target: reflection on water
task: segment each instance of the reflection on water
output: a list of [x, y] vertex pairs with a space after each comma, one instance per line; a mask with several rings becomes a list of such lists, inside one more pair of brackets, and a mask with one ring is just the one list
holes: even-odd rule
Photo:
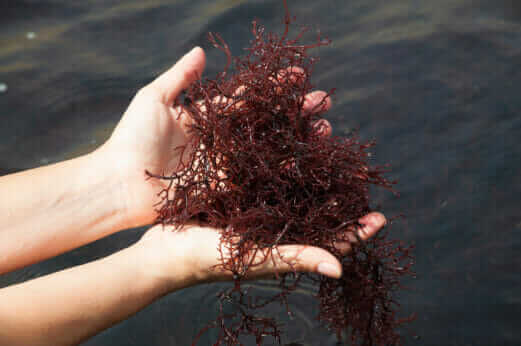
[[[415, 310], [419, 317], [403, 334], [417, 334], [421, 339], [407, 338], [406, 345], [519, 345], [521, 340], [518, 317], [521, 312], [520, 278], [521, 216], [519, 211], [521, 139], [521, 7], [516, 0], [452, 0], [426, 1], [400, 0], [334, 1], [288, 0], [299, 22], [318, 26], [334, 41], [331, 47], [318, 50], [322, 60], [314, 80], [321, 89], [338, 88], [330, 118], [339, 136], [357, 128], [365, 139], [376, 138], [375, 161], [393, 163], [392, 177], [399, 180], [400, 199], [375, 190], [375, 200], [389, 216], [404, 212], [408, 218], [393, 226], [396, 236], [416, 243], [418, 279], [410, 283], [415, 291], [400, 294], [404, 315]], [[220, 32], [238, 54], [249, 41], [249, 21], [256, 17], [269, 28], [280, 30], [283, 12], [279, 1], [192, 0], [102, 1], [8, 1], [0, 5], [0, 175], [80, 155], [98, 147], [108, 136], [135, 92], [195, 44], [208, 48], [204, 34], [209, 31]], [[214, 313], [219, 285], [207, 285], [169, 295], [128, 320], [90, 340], [86, 345], [187, 345]], [[18, 282], [107, 255], [136, 241], [144, 230], [134, 230], [117, 234], [80, 249], [0, 278], [0, 285]], [[310, 345], [335, 345], [335, 340], [314, 321], [316, 307], [303, 291], [292, 299], [296, 320], [287, 322], [287, 343]], [[208, 50], [208, 74], [216, 73], [225, 59], [215, 50]], [[212, 331], [202, 344], [211, 344]], [[259, 290], [274, 288], [259, 284]]]

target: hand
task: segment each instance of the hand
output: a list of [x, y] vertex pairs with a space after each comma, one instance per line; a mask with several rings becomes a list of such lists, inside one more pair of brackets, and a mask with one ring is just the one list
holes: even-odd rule
[[[122, 187], [125, 191], [129, 226], [140, 226], [152, 222], [155, 216], [153, 205], [158, 201], [157, 193], [165, 188], [164, 183], [156, 179], [147, 179], [145, 170], [158, 174], [170, 174], [175, 170], [181, 158], [174, 148], [187, 144], [190, 119], [186, 110], [173, 106], [174, 101], [181, 91], [202, 75], [205, 64], [204, 51], [200, 48], [194, 48], [171, 68], [138, 92], [109, 140], [99, 150], [101, 158], [114, 166], [114, 173], [121, 181]], [[138, 245], [144, 249], [143, 254], [148, 271], [158, 278], [174, 287], [180, 284], [184, 287], [207, 281], [225, 280], [231, 278], [231, 274], [210, 268], [220, 263], [218, 248], [220, 237], [219, 230], [196, 226], [186, 226], [180, 231], [173, 232], [171, 227], [156, 226], [147, 232]], [[319, 272], [332, 277], [339, 277], [341, 273], [340, 263], [333, 255], [320, 248], [298, 245], [287, 245], [279, 248], [282, 258], [275, 258], [275, 267], [271, 261], [263, 267], [259, 267], [250, 274], [252, 278], [267, 275], [271, 273], [292, 270], [285, 262], [295, 263], [296, 270]], [[360, 235], [361, 239], [367, 239], [378, 231], [385, 223], [385, 217], [378, 213], [370, 213], [359, 220], [365, 227]], [[319, 112], [327, 111], [331, 106], [331, 101], [328, 97], [323, 107], [316, 107], [327, 94], [322, 91], [316, 91], [307, 95], [304, 105], [305, 110]], [[325, 137], [331, 135], [331, 125], [326, 121], [322, 121], [317, 128]], [[349, 250], [348, 244], [337, 244], [344, 252]], [[294, 67], [290, 71], [298, 72], [300, 68]], [[319, 263], [327, 263], [331, 266], [320, 266]], [[284, 78], [288, 74], [282, 73], [279, 78]]]
[[[120, 182], [126, 206], [127, 227], [135, 227], [152, 223], [155, 217], [154, 204], [159, 201], [158, 193], [166, 187], [164, 182], [154, 179], [147, 179], [145, 170], [157, 174], [172, 174], [180, 161], [179, 152], [173, 149], [187, 144], [189, 136], [187, 132], [190, 119], [186, 111], [182, 112], [180, 106], [174, 108], [173, 103], [182, 90], [187, 88], [193, 81], [201, 77], [205, 64], [205, 54], [201, 48], [196, 47], [178, 61], [175, 65], [137, 93], [110, 138], [96, 153], [97, 160], [106, 165], [111, 165], [110, 171]], [[323, 112], [330, 108], [332, 102], [327, 98], [322, 109], [315, 109], [327, 94], [322, 91], [316, 91], [306, 96], [305, 109]], [[320, 124], [320, 131], [325, 135], [331, 134], [331, 126], [324, 119]]]
[[[232, 280], [232, 273], [219, 269], [220, 259], [220, 234], [219, 230], [207, 227], [193, 226], [186, 226], [179, 230], [175, 230], [172, 226], [164, 227], [158, 224], [150, 229], [136, 245], [140, 250], [140, 263], [144, 266], [144, 271], [169, 292], [175, 290], [207, 282]], [[323, 249], [317, 247], [300, 245], [284, 245], [278, 247], [281, 258], [273, 252], [274, 261], [268, 260], [263, 265], [255, 267], [247, 275], [247, 279], [252, 279], [266, 277], [276, 273], [289, 272], [293, 270], [287, 263], [291, 263], [297, 271], [308, 272], [316, 272], [334, 278], [339, 278], [341, 274], [341, 264], [332, 254]], [[385, 217], [381, 213], [373, 212], [359, 219], [362, 228], [358, 230], [358, 234], [362, 240], [367, 240], [382, 228], [386, 223]], [[350, 249], [348, 242], [335, 245], [346, 254]]]

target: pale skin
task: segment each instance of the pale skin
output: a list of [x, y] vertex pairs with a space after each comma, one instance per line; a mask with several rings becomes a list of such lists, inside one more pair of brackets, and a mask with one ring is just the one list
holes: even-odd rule
[[[205, 55], [201, 48], [196, 47], [182, 58], [171, 68], [137, 93], [108, 141], [94, 152], [68, 161], [0, 177], [0, 275], [57, 255], [125, 229], [152, 224], [156, 215], [153, 206], [158, 200], [157, 194], [163, 187], [157, 179], [146, 179], [145, 169], [151, 172], [172, 172], [181, 158], [172, 155], [172, 149], [187, 142], [188, 116], [172, 106], [177, 95], [204, 71]], [[186, 226], [180, 232], [154, 225], [136, 244], [105, 258], [15, 285], [0, 289], [0, 345], [75, 345], [125, 319], [166, 294], [205, 282], [231, 280], [231, 273], [211, 268], [219, 263], [219, 230], [200, 226]], [[249, 280], [292, 270], [315, 272], [335, 278], [341, 277], [341, 265], [333, 255], [321, 248], [294, 244], [279, 247], [280, 256], [249, 273]], [[359, 219], [362, 227], [358, 232], [362, 240], [369, 238], [385, 225], [385, 217], [376, 211]], [[324, 98], [325, 92], [317, 91], [306, 96], [305, 107], [311, 111]], [[327, 121], [321, 128], [325, 137], [332, 131]], [[327, 111], [332, 104], [328, 99], [321, 111]], [[347, 243], [337, 245], [344, 251], [350, 251]]]

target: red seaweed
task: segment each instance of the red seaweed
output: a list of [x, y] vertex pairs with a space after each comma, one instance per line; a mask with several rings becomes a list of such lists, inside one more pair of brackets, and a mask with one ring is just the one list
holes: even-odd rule
[[[346, 240], [346, 232], [352, 232], [352, 238], [359, 239], [356, 230], [361, 226], [357, 220], [373, 210], [369, 207], [369, 188], [372, 184], [392, 191], [395, 183], [384, 178], [387, 167], [370, 165], [368, 150], [375, 142], [362, 143], [355, 133], [345, 138], [322, 136], [316, 127], [323, 115], [319, 112], [304, 111], [304, 96], [312, 91], [311, 77], [314, 65], [318, 59], [309, 55], [309, 49], [330, 44], [319, 34], [313, 44], [300, 43], [306, 28], [302, 29], [293, 39], [288, 37], [292, 21], [285, 1], [285, 32], [279, 36], [267, 31], [254, 20], [252, 27], [253, 39], [245, 57], [233, 57], [228, 46], [220, 35], [209, 33], [210, 42], [225, 53], [228, 59], [225, 69], [213, 79], [197, 80], [186, 90], [183, 108], [191, 118], [189, 144], [176, 149], [190, 156], [170, 175], [147, 173], [150, 177], [170, 181], [170, 185], [160, 195], [157, 223], [180, 226], [195, 222], [223, 229], [221, 236], [221, 268], [234, 274], [235, 285], [219, 294], [220, 307], [217, 319], [204, 328], [194, 342], [209, 328], [219, 328], [219, 335], [214, 345], [242, 345], [240, 338], [254, 335], [257, 345], [261, 345], [267, 336], [281, 343], [282, 327], [274, 318], [259, 315], [258, 310], [272, 303], [284, 304], [290, 313], [287, 297], [304, 280], [311, 280], [317, 284], [320, 310], [318, 319], [342, 340], [361, 345], [389, 345], [401, 342], [396, 327], [407, 320], [395, 317], [398, 305], [392, 295], [400, 287], [400, 279], [405, 275], [411, 275], [412, 258], [409, 246], [388, 238], [388, 228], [365, 242], [352, 242], [350, 252], [344, 255], [333, 244]], [[294, 272], [277, 276], [281, 292], [271, 297], [255, 297], [241, 285], [247, 272], [267, 260], [283, 244], [306, 244], [325, 248], [339, 259], [343, 267], [343, 277], [337, 280], [313, 274]], [[324, 107], [325, 97], [316, 108]]]

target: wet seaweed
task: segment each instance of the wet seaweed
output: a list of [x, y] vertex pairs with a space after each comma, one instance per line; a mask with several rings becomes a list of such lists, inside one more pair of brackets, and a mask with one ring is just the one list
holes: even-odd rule
[[[270, 304], [283, 304], [291, 314], [287, 298], [303, 279], [317, 283], [320, 309], [318, 319], [342, 340], [361, 345], [387, 345], [400, 343], [397, 327], [411, 318], [399, 319], [396, 315], [398, 304], [393, 298], [393, 293], [400, 288], [400, 278], [411, 273], [412, 264], [411, 247], [388, 237], [388, 228], [363, 243], [358, 237], [359, 218], [370, 212], [369, 186], [373, 185], [385, 188], [394, 193], [394, 182], [384, 178], [388, 166], [371, 166], [369, 149], [376, 143], [361, 141], [355, 132], [348, 137], [322, 136], [321, 129], [322, 112], [317, 111], [326, 105], [325, 96], [312, 112], [304, 108], [305, 95], [312, 91], [311, 77], [317, 58], [310, 55], [308, 50], [331, 43], [319, 34], [312, 44], [300, 43], [307, 29], [301, 29], [293, 39], [289, 37], [292, 19], [285, 0], [285, 29], [281, 36], [267, 31], [254, 20], [252, 27], [253, 40], [244, 57], [233, 57], [227, 44], [219, 34], [209, 33], [209, 41], [228, 56], [226, 68], [214, 78], [196, 80], [185, 92], [184, 101], [177, 100], [191, 120], [189, 144], [176, 148], [184, 158], [175, 171], [168, 174], [146, 173], [152, 178], [168, 181], [169, 185], [160, 194], [157, 223], [179, 227], [194, 222], [222, 229], [219, 269], [233, 272], [234, 286], [219, 293], [219, 316], [201, 331], [194, 342], [211, 327], [220, 330], [215, 345], [242, 345], [241, 337], [253, 336], [258, 346], [270, 337], [281, 343], [282, 327], [274, 318], [260, 315], [259, 311]], [[286, 244], [306, 244], [325, 248], [339, 259], [343, 267], [343, 276], [338, 280], [312, 274], [295, 272], [277, 275], [280, 292], [270, 297], [256, 297], [241, 284], [251, 269], [261, 265], [278, 255], [278, 246]], [[351, 252], [343, 253], [334, 244], [350, 241]]]

